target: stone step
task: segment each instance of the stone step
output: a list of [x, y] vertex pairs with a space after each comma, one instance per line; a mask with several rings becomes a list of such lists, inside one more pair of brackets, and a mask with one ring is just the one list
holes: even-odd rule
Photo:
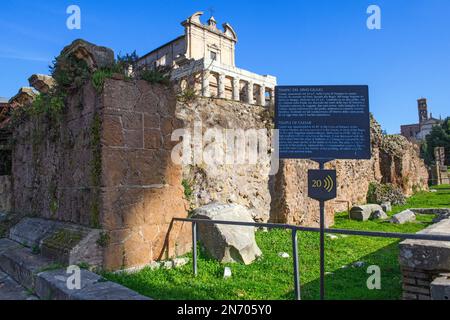
[[37, 295], [43, 299], [52, 300], [152, 300], [116, 283], [108, 281], [96, 274], [86, 270], [82, 269], [80, 273], [80, 289], [69, 289], [67, 285], [68, 279], [71, 284], [73, 282], [69, 279], [72, 275], [61, 269], [42, 273], [38, 275], [35, 288]]
[[0, 301], [7, 300], [37, 300], [38, 298], [30, 293], [30, 292], [20, 285], [5, 273], [0, 270]]
[[12, 278], [27, 289], [33, 290], [37, 274], [47, 269], [52, 267], [53, 264], [51, 260], [45, 258], [35, 254], [33, 254], [31, 249], [21, 246], [13, 241], [8, 239], [0, 239], [0, 247], [6, 248], [2, 251], [0, 251], [0, 268]]
[[102, 263], [102, 247], [98, 244], [101, 236], [101, 230], [93, 229], [73, 224], [37, 218], [24, 218], [16, 225], [10, 229], [10, 239], [35, 250], [40, 250], [43, 256], [62, 264], [67, 265], [73, 265], [82, 263], [86, 263], [94, 267], [100, 267]]
[[[14, 241], [7, 239], [0, 239], [0, 270], [6, 275], [5, 280], [10, 288], [15, 288], [13, 292], [17, 292], [21, 287], [28, 292], [35, 294], [39, 298], [45, 300], [150, 300], [149, 298], [142, 296], [135, 292], [118, 284], [106, 280], [94, 273], [83, 269], [79, 270], [79, 288], [72, 289], [67, 285], [75, 283], [74, 278], [74, 273], [68, 273], [66, 268], [62, 268], [51, 260], [38, 254], [34, 254], [32, 249], [23, 246]], [[18, 286], [14, 286], [14, 281]]]

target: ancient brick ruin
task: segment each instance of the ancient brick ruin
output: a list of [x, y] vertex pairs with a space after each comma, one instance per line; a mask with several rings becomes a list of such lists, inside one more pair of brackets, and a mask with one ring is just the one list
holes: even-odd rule
[[176, 254], [184, 254], [190, 245], [187, 230], [183, 224], [172, 223], [173, 217], [187, 217], [186, 205], [183, 195], [181, 169], [171, 162], [170, 155], [173, 145], [169, 138], [172, 132], [181, 123], [175, 119], [176, 99], [170, 87], [157, 84], [152, 85], [144, 81], [127, 81], [119, 77], [106, 80], [99, 93], [90, 82], [69, 96], [63, 113], [56, 123], [44, 115], [18, 123], [13, 134], [13, 158], [12, 171], [14, 211], [50, 219], [74, 223], [105, 230], [108, 240], [104, 247], [103, 267], [107, 269], [117, 269], [144, 265], [154, 260], [165, 259]]
[[[400, 243], [400, 249], [399, 260], [402, 272], [403, 294], [403, 299], [408, 300], [450, 300], [450, 246], [448, 242], [436, 241], [412, 240], [406, 240]], [[446, 235], [450, 234], [450, 219], [444, 219], [420, 232], [422, 234]]]
[[[22, 215], [39, 217], [55, 221], [61, 221], [101, 230], [102, 266], [108, 270], [144, 266], [155, 260], [162, 260], [187, 252], [191, 246], [189, 225], [172, 221], [175, 217], [188, 217], [188, 209], [216, 202], [241, 204], [249, 210], [254, 220], [264, 222], [271, 221], [316, 226], [318, 222], [318, 203], [307, 198], [306, 177], [307, 169], [316, 167], [312, 162], [292, 160], [281, 162], [277, 176], [269, 176], [271, 145], [267, 144], [267, 157], [256, 164], [226, 165], [211, 167], [206, 164], [179, 166], [171, 162], [171, 152], [176, 142], [171, 141], [171, 134], [177, 128], [194, 126], [194, 122], [200, 120], [205, 128], [216, 127], [227, 129], [268, 129], [266, 140], [270, 141], [273, 124], [270, 108], [226, 99], [196, 97], [191, 101], [180, 100], [171, 85], [153, 83], [113, 72], [104, 77], [101, 83], [92, 74], [112, 63], [114, 54], [110, 50], [78, 40], [63, 50], [63, 55], [73, 57], [86, 63], [91, 78], [80, 87], [74, 88], [66, 98], [63, 111], [55, 117], [42, 114], [25, 118], [13, 125], [11, 192], [4, 192], [10, 199], [11, 210]], [[383, 136], [379, 125], [372, 121], [372, 159], [365, 161], [336, 161], [328, 165], [338, 169], [338, 201], [327, 204], [327, 224], [332, 225], [335, 210], [347, 210], [347, 205], [365, 203], [369, 183], [373, 181], [397, 184], [407, 194], [420, 189], [427, 189], [428, 174], [416, 148], [405, 139]], [[46, 77], [36, 76], [29, 80], [40, 92], [51, 91], [55, 83]], [[29, 99], [18, 101], [15, 109], [25, 106], [37, 98], [24, 89], [20, 96]], [[183, 178], [193, 191], [187, 200], [182, 185]]]

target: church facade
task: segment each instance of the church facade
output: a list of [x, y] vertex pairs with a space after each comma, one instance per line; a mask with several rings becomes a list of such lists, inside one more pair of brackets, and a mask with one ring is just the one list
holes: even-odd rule
[[170, 68], [172, 80], [178, 82], [182, 91], [190, 87], [202, 96], [229, 99], [257, 105], [267, 106], [274, 103], [274, 89], [277, 83], [276, 77], [268, 75], [261, 75], [236, 67], [235, 58], [235, 48], [238, 40], [236, 32], [227, 22], [222, 25], [222, 30], [217, 27], [216, 20], [212, 16], [205, 25], [200, 20], [203, 12], [198, 12], [181, 23], [185, 30], [185, 34], [173, 40], [143, 56], [138, 62], [139, 66], [153, 69], [162, 68]]

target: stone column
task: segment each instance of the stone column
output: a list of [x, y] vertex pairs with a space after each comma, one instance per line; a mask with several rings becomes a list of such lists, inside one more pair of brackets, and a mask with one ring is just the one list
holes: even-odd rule
[[202, 76], [202, 95], [205, 97], [210, 97], [210, 88], [209, 84], [210, 72], [209, 70], [204, 70]]
[[233, 78], [233, 100], [238, 101], [240, 101], [240, 79], [238, 78]]
[[261, 84], [260, 87], [258, 103], [262, 106], [264, 107], [266, 105], [265, 96], [265, 92], [266, 88], [265, 85]]
[[225, 97], [225, 74], [219, 74], [218, 81], [218, 94], [219, 98], [224, 99]]
[[275, 93], [274, 88], [271, 88], [270, 91], [270, 105], [273, 106], [275, 105]]
[[248, 101], [246, 101], [250, 104], [253, 104], [254, 102], [254, 92], [253, 88], [254, 84], [253, 81], [249, 81], [247, 85], [247, 97]]

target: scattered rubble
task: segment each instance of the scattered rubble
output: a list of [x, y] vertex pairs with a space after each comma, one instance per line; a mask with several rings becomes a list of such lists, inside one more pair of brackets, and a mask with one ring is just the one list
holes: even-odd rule
[[350, 215], [351, 219], [359, 221], [365, 221], [369, 220], [374, 212], [378, 211], [382, 211], [382, 207], [380, 205], [376, 204], [370, 204], [366, 205], [354, 206], [350, 211]]
[[224, 279], [229, 278], [233, 275], [232, 274], [231, 268], [227, 267], [225, 267], [224, 272]]
[[373, 220], [384, 220], [388, 219], [388, 215], [386, 214], [384, 210], [378, 210], [373, 212], [370, 219]]
[[382, 208], [384, 212], [391, 212], [392, 210], [392, 206], [391, 202], [387, 201], [389, 202], [383, 202], [381, 205]]
[[[200, 240], [210, 256], [224, 263], [231, 262], [241, 262], [245, 264], [250, 264], [257, 258], [263, 254], [257, 244], [255, 238], [255, 227], [199, 223], [198, 226]], [[212, 204], [194, 210], [192, 217], [196, 219], [203, 219], [221, 221], [253, 222], [251, 214], [244, 206], [229, 204], [212, 203]]]
[[414, 212], [410, 210], [405, 210], [393, 216], [390, 221], [395, 224], [404, 224], [408, 222], [412, 222], [416, 220], [416, 216]]

